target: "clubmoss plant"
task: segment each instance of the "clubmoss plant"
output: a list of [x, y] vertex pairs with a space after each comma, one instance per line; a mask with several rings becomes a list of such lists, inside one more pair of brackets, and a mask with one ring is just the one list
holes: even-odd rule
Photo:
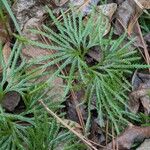
[[[5, 113], [1, 107], [0, 105], [0, 144], [1, 150], [8, 150], [23, 149], [23, 144], [22, 146], [23, 141], [27, 142], [26, 135], [26, 130], [27, 126], [23, 126], [22, 124], [19, 124], [19, 122], [25, 122], [32, 125], [33, 123], [32, 119], [18, 115], [13, 114]], [[17, 122], [18, 120], [18, 124]]]
[[46, 113], [43, 112], [39, 117], [35, 112], [32, 117], [23, 116], [22, 114], [14, 115], [16, 114], [11, 114], [4, 112], [1, 107], [0, 109], [0, 144], [1, 150], [14, 150], [18, 149], [25, 150], [27, 149], [32, 150], [38, 150], [36, 149], [43, 150], [49, 150], [47, 149], [54, 150], [61, 142], [64, 143], [67, 139], [68, 143], [69, 141], [74, 139], [75, 137], [69, 132], [65, 130], [61, 133], [60, 130], [60, 124], [57, 123], [54, 118], [48, 117]]
[[[49, 26], [43, 25], [43, 31], [31, 30], [33, 33], [42, 35], [51, 41], [51, 44], [45, 44], [33, 41], [29, 41], [30, 44], [55, 51], [55, 53], [49, 56], [43, 57], [38, 59], [38, 61], [43, 61], [53, 59], [53, 60], [42, 66], [45, 67], [54, 65], [57, 63], [61, 65], [55, 74], [60, 75], [63, 77], [60, 72], [66, 67], [70, 67], [68, 74], [64, 79], [66, 80], [67, 84], [66, 93], [70, 90], [74, 88], [74, 80], [79, 85], [85, 88], [86, 95], [85, 96], [85, 102], [87, 103], [88, 113], [88, 118], [86, 124], [87, 131], [90, 125], [91, 117], [91, 106], [95, 100], [95, 107], [97, 110], [99, 122], [102, 127], [105, 121], [103, 121], [107, 114], [109, 118], [115, 127], [116, 131], [119, 132], [118, 126], [121, 122], [125, 124], [128, 122], [125, 118], [125, 116], [130, 116], [128, 112], [124, 109], [128, 107], [127, 104], [127, 97], [126, 93], [130, 91], [130, 83], [127, 81], [126, 76], [131, 73], [134, 68], [144, 68], [149, 66], [144, 65], [140, 65], [137, 63], [139, 59], [138, 55], [136, 50], [130, 48], [130, 46], [133, 40], [126, 44], [122, 44], [125, 38], [125, 34], [116, 39], [112, 39], [112, 33], [108, 38], [104, 37], [105, 29], [106, 31], [108, 21], [103, 15], [97, 14], [97, 12], [93, 11], [86, 22], [84, 21], [84, 17], [82, 13], [77, 13], [72, 9], [71, 13], [66, 14], [61, 10], [62, 21], [57, 20], [57, 19], [49, 8], [47, 8], [49, 14], [54, 26]], [[94, 47], [98, 47], [98, 54], [102, 55], [93, 65], [87, 63], [86, 57], [88, 54]]]
[[9, 2], [5, 0], [1, 0], [0, 3], [0, 8], [3, 7], [6, 9], [13, 22], [18, 33], [19, 34], [21, 35], [21, 31], [18, 23], [17, 22], [17, 21], [14, 15], [12, 10], [11, 9]]
[[[27, 63], [25, 59], [21, 59], [20, 55], [21, 55], [22, 44], [17, 41], [14, 45], [7, 61], [8, 62], [4, 61], [4, 57], [2, 51], [3, 49], [1, 45], [0, 50], [0, 57], [1, 62], [0, 64], [2, 68], [2, 75], [0, 83], [0, 124], [0, 150], [14, 150], [19, 149], [24, 150], [28, 149], [31, 150], [35, 150], [39, 149], [43, 150], [54, 149], [60, 141], [68, 138], [68, 140], [74, 138], [68, 131], [64, 131], [64, 133], [60, 134], [60, 125], [56, 122], [54, 118], [50, 117], [46, 114], [44, 109], [38, 102], [38, 100], [43, 100], [44, 102], [51, 110], [56, 111], [61, 109], [64, 105], [61, 105], [62, 101], [57, 101], [57, 102], [53, 100], [53, 95], [48, 95], [48, 91], [50, 91], [52, 87], [48, 87], [46, 83], [42, 83], [30, 82], [34, 79], [41, 76], [34, 74], [38, 70], [27, 71], [33, 64]], [[20, 94], [24, 103], [24, 111], [19, 110], [17, 114], [9, 112], [9, 113], [2, 107], [2, 103], [5, 99], [4, 98], [7, 93], [12, 91], [16, 91]]]
[[0, 83], [0, 92], [1, 102], [3, 97], [7, 92], [14, 91], [18, 92], [23, 98], [24, 96], [24, 92], [28, 91], [34, 84], [31, 84], [29, 81], [35, 78], [35, 75], [32, 73], [35, 71], [30, 72], [26, 72], [31, 64], [27, 64], [25, 60], [25, 59], [20, 60], [21, 62], [20, 64], [19, 62], [21, 49], [22, 49], [22, 44], [17, 41], [16, 42], [13, 47], [11, 51], [10, 55], [7, 61], [5, 60], [4, 59], [3, 53], [2, 51], [2, 47], [1, 45], [0, 51], [0, 55], [1, 61], [0, 59], [0, 64], [2, 68], [2, 75]]
[[44, 116], [43, 114], [41, 118], [39, 116], [35, 115], [35, 125], [27, 129], [28, 148], [30, 150], [46, 150], [50, 149], [51, 150], [56, 150], [54, 149], [59, 146], [57, 145], [66, 140], [71, 141], [69, 140], [74, 138], [70, 133], [65, 131], [65, 132], [60, 133], [60, 126], [55, 120], [55, 119], [49, 117], [43, 112]]

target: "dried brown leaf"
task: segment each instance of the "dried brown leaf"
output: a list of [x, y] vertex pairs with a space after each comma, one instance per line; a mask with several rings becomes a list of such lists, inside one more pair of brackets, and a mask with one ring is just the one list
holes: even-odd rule
[[[2, 50], [3, 60], [4, 58], [4, 63], [7, 64], [8, 63], [8, 59], [9, 59], [11, 53], [10, 42], [7, 42], [4, 46]], [[3, 69], [1, 65], [0, 66], [0, 73], [2, 73], [2, 69]], [[9, 73], [9, 68], [7, 70]]]
[[120, 35], [125, 31], [123, 30], [127, 30], [129, 23], [133, 18], [131, 17], [135, 16], [136, 9], [136, 5], [134, 1], [130, 0], [125, 0], [122, 4], [121, 2], [121, 6], [120, 4], [117, 10], [116, 16], [115, 29], [115, 33], [119, 35]]
[[114, 142], [109, 143], [106, 148], [102, 149], [105, 150], [109, 150], [113, 149], [114, 146], [116, 149], [117, 150], [116, 146], [117, 148], [118, 146], [118, 150], [130, 150], [132, 145], [135, 143], [133, 142], [140, 142], [144, 140], [146, 138], [150, 138], [150, 127], [145, 127], [131, 126], [133, 127], [128, 127], [120, 136], [116, 138]]
[[22, 52], [23, 56], [27, 58], [28, 60], [32, 58], [36, 58], [44, 56], [50, 55], [53, 53], [49, 50], [43, 49], [38, 47], [30, 46], [26, 46], [26, 47], [22, 49]]
[[[0, 43], [4, 43], [9, 39], [9, 35], [6, 30], [6, 25], [5, 27], [6, 24], [1, 21], [0, 22]], [[7, 25], [8, 30], [10, 30], [10, 28], [7, 22], [8, 27]]]
[[117, 8], [117, 4], [115, 3], [111, 3], [109, 4], [108, 4], [97, 6], [99, 10], [100, 9], [101, 12], [111, 20], [113, 15], [114, 15], [115, 12]]
[[132, 82], [133, 84], [133, 92], [130, 93], [129, 98], [129, 106], [131, 111], [135, 113], [137, 113], [139, 109], [141, 104], [142, 104], [142, 106], [146, 115], [150, 114], [150, 99], [149, 95], [150, 87], [150, 76], [149, 74], [145, 74], [137, 73], [135, 74], [134, 74]]
[[144, 41], [143, 38], [140, 27], [138, 21], [138, 19], [142, 13], [142, 9], [134, 2], [136, 1], [130, 0], [125, 0], [124, 2], [119, 5], [121, 6], [119, 6], [116, 14], [115, 31], [116, 34], [120, 35], [126, 31], [128, 34], [130, 38], [134, 38], [135, 39], [134, 46], [139, 47], [144, 49], [144, 52], [147, 64], [149, 64], [150, 60], [149, 59], [149, 55], [147, 51], [147, 46]]
[[15, 91], [11, 91], [7, 93], [6, 94], [3, 99], [2, 104], [2, 106], [8, 111], [12, 111], [10, 112], [14, 111], [14, 110], [19, 103], [21, 99], [21, 95], [17, 92]]
[[4, 46], [2, 52], [3, 50], [3, 56], [5, 64], [9, 63], [8, 62], [8, 58], [9, 59], [11, 53], [10, 42], [7, 42]]

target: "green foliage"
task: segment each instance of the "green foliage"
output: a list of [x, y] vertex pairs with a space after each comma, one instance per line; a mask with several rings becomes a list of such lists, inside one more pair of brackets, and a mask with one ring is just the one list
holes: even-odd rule
[[36, 78], [34, 74], [35, 70], [26, 72], [31, 66], [31, 64], [27, 64], [25, 60], [26, 59], [22, 59], [20, 65], [18, 62], [20, 58], [20, 53], [22, 48], [22, 44], [17, 41], [16, 42], [13, 47], [9, 57], [8, 60], [4, 60], [4, 58], [2, 50], [3, 49], [1, 45], [0, 52], [0, 64], [2, 67], [2, 78], [0, 82], [0, 99], [2, 102], [3, 97], [6, 93], [11, 91], [15, 91], [21, 94], [22, 97], [24, 97], [24, 92], [29, 90], [34, 85], [33, 83], [31, 84], [27, 81], [29, 81]]
[[78, 143], [80, 142], [75, 141], [74, 143], [76, 144], [74, 144], [70, 142], [69, 141], [68, 146], [64, 147], [64, 150], [87, 150], [87, 147], [83, 144]]
[[150, 12], [149, 15], [143, 14], [140, 18], [139, 20], [142, 31], [144, 35], [149, 33], [150, 31]]
[[36, 149], [46, 150], [50, 149], [53, 150], [58, 145], [61, 140], [66, 140], [68, 137], [68, 141], [73, 137], [69, 132], [65, 131], [61, 135], [60, 130], [60, 124], [56, 123], [55, 119], [50, 117], [45, 113], [45, 109], [38, 103], [38, 100], [43, 100], [44, 102], [51, 110], [56, 111], [60, 110], [64, 106], [61, 104], [63, 100], [58, 100], [56, 101], [53, 99], [54, 95], [48, 93], [52, 87], [48, 86], [47, 83], [42, 83], [34, 82], [36, 78], [44, 75], [45, 74], [38, 75], [34, 74], [39, 70], [39, 68], [33, 69], [29, 71], [30, 67], [32, 67], [33, 63], [27, 63], [26, 60], [20, 57], [20, 53], [22, 49], [22, 44], [17, 41], [12, 49], [8, 60], [5, 60], [3, 54], [3, 49], [1, 45], [0, 50], [0, 65], [2, 68], [2, 75], [0, 83], [0, 97], [1, 103], [4, 99], [5, 101], [4, 97], [8, 92], [15, 91], [21, 94], [25, 107], [23, 111], [17, 114], [8, 113], [2, 108], [0, 102], [0, 150], [17, 150], [15, 149], [23, 150], [29, 149], [30, 150], [38, 150]]
[[21, 35], [21, 31], [16, 19], [14, 15], [8, 2], [8, 0], [1, 0], [0, 3], [0, 7], [3, 7], [4, 6], [8, 13], [14, 23], [16, 29], [19, 34]]
[[[87, 21], [88, 22], [83, 21], [83, 17], [82, 13], [76, 13], [72, 10], [70, 14], [65, 14], [61, 11], [63, 18], [62, 22], [58, 21], [56, 17], [53, 14], [51, 10], [47, 8], [50, 16], [55, 25], [55, 29], [51, 26], [52, 27], [43, 26], [44, 31], [31, 30], [33, 33], [42, 35], [50, 40], [52, 44], [49, 45], [33, 41], [29, 41], [29, 44], [35, 45], [44, 48], [56, 51], [57, 52], [52, 55], [44, 57], [38, 59], [38, 61], [42, 61], [46, 60], [53, 59], [52, 61], [43, 66], [43, 68], [49, 66], [55, 65], [57, 63], [61, 64], [59, 68], [54, 74], [60, 75], [61, 70], [62, 70], [66, 67], [70, 66], [70, 70], [68, 76], [63, 77], [66, 79], [67, 85], [65, 94], [74, 87], [73, 81], [75, 80], [78, 81], [79, 87], [84, 87], [86, 92], [85, 101], [88, 107], [88, 114], [89, 116], [86, 125], [87, 132], [89, 127], [91, 118], [91, 106], [93, 102], [95, 96], [96, 107], [101, 127], [104, 124], [103, 119], [108, 115], [115, 128], [118, 133], [119, 131], [118, 125], [121, 123], [125, 124], [128, 122], [125, 118], [125, 116], [130, 116], [128, 112], [124, 110], [126, 106], [127, 109], [127, 99], [126, 92], [130, 91], [130, 87], [131, 87], [126, 78], [126, 75], [130, 74], [134, 68], [146, 68], [149, 66], [136, 64], [139, 59], [136, 53], [138, 52], [130, 47], [132, 41], [126, 44], [122, 44], [125, 38], [125, 34], [121, 36], [117, 39], [113, 40], [111, 35], [107, 38], [104, 37], [104, 34], [107, 27], [108, 21], [104, 16], [96, 14], [95, 11], [93, 11]], [[100, 56], [99, 60], [93, 65], [87, 63], [86, 57], [93, 47], [98, 47]]]
[[66, 140], [66, 137], [68, 137], [70, 133], [65, 133], [59, 134], [59, 128], [60, 128], [59, 124], [57, 124], [55, 120], [51, 118], [48, 118], [47, 115], [42, 116], [42, 118], [39, 118], [41, 117], [35, 115], [35, 125], [29, 128], [27, 131], [28, 146], [29, 150], [46, 150], [50, 149], [52, 150], [56, 148], [56, 146], [59, 146], [56, 144]]
[[50, 96], [46, 96], [45, 88], [37, 92], [37, 89], [36, 92], [38, 93], [34, 93], [36, 88], [36, 86], [33, 90], [28, 93], [26, 93], [24, 100], [26, 102], [25, 105], [26, 106], [24, 111], [19, 113], [20, 114], [12, 114], [4, 112], [2, 108], [0, 107], [1, 108], [0, 115], [0, 146], [2, 150], [14, 150], [18, 149], [25, 150], [27, 149], [32, 150], [48, 150], [48, 149], [52, 150], [56, 148], [60, 143], [61, 142], [63, 142], [71, 140], [75, 137], [70, 134], [70, 132], [63, 130], [65, 131], [61, 133], [60, 125], [56, 122], [54, 118], [50, 117], [49, 118], [47, 113], [45, 113], [45, 110], [37, 101], [43, 99], [44, 103], [52, 110], [55, 111], [60, 110], [63, 106], [61, 105], [61, 101], [59, 102], [55, 102]]
[[[60, 113], [60, 109], [64, 107], [62, 104], [63, 100], [57, 101], [53, 100], [53, 95], [49, 95], [49, 91], [53, 88], [49, 86], [50, 82], [56, 75], [63, 77], [67, 84], [64, 96], [66, 96], [71, 89], [76, 90], [85, 89], [85, 94], [84, 101], [87, 105], [88, 113], [88, 118], [86, 124], [86, 130], [88, 133], [91, 122], [91, 110], [93, 106], [96, 108], [98, 116], [99, 124], [103, 127], [106, 116], [110, 120], [115, 128], [117, 133], [119, 133], [119, 125], [128, 123], [127, 118], [135, 119], [139, 118], [128, 112], [127, 97], [126, 93], [130, 91], [131, 85], [125, 77], [130, 74], [134, 68], [147, 68], [148, 66], [144, 65], [140, 65], [136, 62], [139, 60], [136, 50], [131, 50], [130, 44], [134, 41], [124, 44], [125, 34], [117, 39], [112, 39], [112, 31], [107, 38], [104, 36], [109, 20], [102, 15], [97, 15], [97, 12], [93, 11], [87, 20], [83, 20], [84, 17], [82, 13], [75, 13], [72, 8], [70, 14], [66, 14], [62, 11], [63, 22], [59, 21], [47, 7], [50, 16], [55, 26], [48, 27], [44, 24], [43, 28], [46, 32], [34, 30], [30, 30], [34, 33], [42, 35], [50, 40], [52, 44], [49, 45], [29, 40], [20, 36], [16, 36], [21, 42], [20, 44], [17, 40], [6, 63], [2, 51], [2, 45], [0, 48], [0, 64], [2, 67], [2, 77], [0, 83], [0, 103], [6, 94], [11, 91], [15, 91], [21, 94], [25, 106], [24, 111], [17, 114], [6, 113], [0, 105], [0, 148], [3, 150], [14, 150], [19, 149], [23, 150], [27, 149], [32, 150], [55, 150], [61, 143], [64, 147], [64, 150], [81, 149], [86, 149], [85, 145], [81, 144], [77, 140], [70, 132], [65, 131], [61, 131], [61, 127], [54, 118], [48, 116], [43, 107], [39, 105], [38, 101], [43, 99], [44, 103], [52, 110]], [[26, 44], [27, 43], [55, 51], [56, 53], [38, 58], [27, 63], [25, 59], [20, 57], [20, 53], [22, 49], [22, 43]], [[37, 71], [56, 64], [57, 62], [60, 66], [49, 80], [43, 83], [34, 82], [36, 78], [45, 75], [50, 72], [45, 72], [40, 75], [35, 74]], [[96, 46], [98, 49], [98, 54], [101, 56], [93, 63], [88, 63], [87, 56]], [[7, 1], [3, 0], [0, 2], [2, 2], [12, 19], [19, 34], [21, 34], [19, 27]], [[43, 65], [30, 71], [32, 65], [37, 64], [42, 61], [48, 61]], [[60, 73], [64, 68], [69, 68], [68, 75], [65, 76]], [[17, 62], [21, 59], [20, 63]], [[74, 83], [76, 80], [76, 86]], [[144, 116], [143, 119], [147, 119]]]
[[41, 85], [33, 88], [30, 92], [29, 90], [28, 93], [26, 93], [24, 101], [25, 102], [26, 110], [22, 113], [26, 115], [29, 114], [36, 112], [36, 113], [38, 116], [42, 115], [41, 112], [44, 112], [43, 106], [39, 105], [38, 101], [40, 100], [44, 100], [43, 101], [51, 110], [56, 111], [64, 107], [65, 106], [61, 103], [65, 101], [61, 99], [56, 101], [54, 100], [55, 96], [51, 94], [47, 93], [50, 92], [53, 87], [47, 87], [47, 85], [45, 86], [44, 87], [42, 83], [42, 87]]
[[[0, 146], [1, 150], [10, 150], [23, 149], [23, 145], [20, 142], [27, 141], [25, 134], [26, 136], [26, 128], [28, 127], [21, 125], [23, 124], [19, 124], [19, 120], [20, 122], [24, 122], [28, 123], [33, 124], [32, 120], [29, 118], [24, 117], [20, 115], [9, 114], [4, 112], [3, 111], [1, 107], [0, 108]], [[17, 122], [18, 120], [18, 123], [15, 122]]]
[[56, 121], [52, 118], [48, 117], [44, 112], [41, 116], [36, 116], [38, 115], [34, 114], [34, 117], [25, 117], [20, 114], [18, 115], [10, 114], [3, 112], [2, 108], [1, 107], [0, 120], [0, 146], [1, 150], [14, 150], [18, 149], [23, 150], [29, 149], [30, 150], [49, 150], [47, 149], [53, 150], [57, 147], [60, 142], [65, 142], [63, 141], [73, 139], [73, 136], [68, 132], [60, 133], [60, 125], [56, 123]]
[[140, 113], [139, 116], [142, 126], [150, 126], [150, 116], [146, 115], [142, 113]]

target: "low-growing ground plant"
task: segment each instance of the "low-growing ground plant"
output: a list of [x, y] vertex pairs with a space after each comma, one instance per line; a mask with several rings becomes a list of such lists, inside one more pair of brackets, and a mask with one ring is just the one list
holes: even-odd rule
[[[97, 12], [93, 11], [86, 21], [82, 13], [75, 13], [74, 9], [70, 13], [66, 14], [61, 10], [62, 21], [58, 20], [54, 15], [51, 10], [47, 8], [48, 11], [54, 25], [49, 27], [43, 24], [44, 31], [32, 30], [30, 31], [36, 34], [43, 36], [51, 41], [51, 44], [45, 44], [33, 41], [28, 41], [30, 44], [38, 46], [46, 49], [53, 50], [55, 53], [49, 56], [44, 57], [37, 60], [43, 61], [53, 59], [53, 60], [43, 66], [44, 67], [55, 65], [57, 63], [61, 65], [55, 74], [63, 76], [60, 72], [67, 67], [69, 67], [68, 75], [64, 77], [67, 84], [65, 95], [71, 90], [75, 90], [75, 86], [78, 85], [78, 90], [85, 89], [85, 101], [83, 101], [87, 104], [88, 112], [88, 118], [86, 122], [87, 131], [90, 125], [91, 117], [91, 106], [94, 100], [97, 111], [99, 123], [102, 127], [104, 124], [104, 119], [107, 115], [113, 124], [117, 132], [119, 132], [118, 126], [120, 123], [127, 124], [128, 122], [126, 116], [134, 118], [127, 110], [128, 107], [127, 102], [128, 98], [126, 94], [130, 91], [131, 86], [126, 77], [132, 73], [133, 69], [138, 68], [143, 68], [147, 67], [138, 63], [140, 58], [137, 53], [137, 51], [130, 46], [133, 41], [132, 39], [128, 44], [124, 44], [125, 34], [116, 39], [112, 39], [112, 31], [108, 37], [104, 37], [107, 27], [108, 19], [104, 16], [99, 13], [99, 16], [97, 17]], [[99, 57], [97, 59], [94, 63], [88, 63], [87, 57], [89, 52], [95, 48], [97, 48]], [[76, 85], [74, 83], [76, 80]]]
[[[35, 79], [43, 75], [36, 75], [35, 72], [39, 69], [33, 69], [30, 72], [29, 69], [33, 64], [27, 63], [26, 59], [21, 59], [22, 44], [17, 41], [14, 45], [10, 53], [10, 55], [7, 61], [4, 59], [3, 52], [3, 48], [1, 44], [0, 51], [0, 61], [1, 59], [0, 65], [2, 68], [2, 76], [0, 82], [0, 150], [14, 150], [18, 149], [25, 150], [27, 149], [32, 150], [38, 150], [36, 149], [43, 150], [54, 149], [58, 146], [60, 142], [66, 140], [71, 142], [75, 137], [69, 132], [65, 130], [61, 133], [60, 123], [59, 125], [54, 118], [48, 116], [44, 109], [39, 103], [38, 101], [41, 100], [53, 111], [57, 111], [64, 107], [62, 104], [62, 100], [58, 101], [53, 101], [53, 95], [48, 94], [52, 87], [47, 85], [45, 82], [41, 83], [36, 82]], [[16, 91], [20, 96], [20, 101], [22, 101], [22, 109], [17, 112], [14, 110], [9, 111], [5, 108], [4, 103], [6, 95], [10, 92]], [[12, 97], [9, 96], [10, 102]], [[70, 148], [66, 144], [66, 148]], [[16, 101], [16, 99], [13, 100]], [[9, 103], [9, 101], [6, 102]], [[13, 104], [8, 105], [14, 105]]]
[[[80, 133], [79, 138], [83, 134], [88, 135], [92, 121], [92, 109], [96, 110], [96, 117], [100, 126], [104, 127], [106, 123], [105, 122], [108, 118], [110, 125], [114, 127], [117, 134], [123, 129], [120, 125], [126, 125], [130, 122], [134, 121], [138, 121], [141, 123], [139, 119], [147, 120], [148, 117], [141, 114], [141, 116], [131, 114], [128, 108], [128, 93], [131, 89], [131, 86], [128, 80], [134, 69], [141, 68], [148, 68], [148, 65], [141, 65], [137, 50], [132, 47], [131, 44], [134, 40], [126, 43], [126, 33], [117, 38], [113, 38], [113, 28], [108, 35], [108, 29], [109, 19], [96, 10], [93, 9], [90, 15], [86, 16], [79, 12], [71, 8], [69, 13], [61, 12], [62, 18], [59, 20], [47, 6], [46, 8], [50, 16], [51, 24], [49, 25], [43, 25], [41, 30], [32, 29], [31, 32], [41, 36], [50, 41], [49, 44], [46, 44], [30, 40], [23, 37], [18, 24], [8, 2], [4, 0], [0, 1], [0, 17], [3, 16], [3, 8], [5, 8], [9, 14], [15, 26], [19, 36], [15, 34], [15, 38], [19, 39], [14, 44], [7, 62], [4, 60], [2, 43], [0, 46], [0, 66], [2, 69], [0, 80], [0, 150], [15, 150], [19, 149], [24, 150], [54, 150], [61, 148], [65, 150], [82, 150], [87, 149], [86, 145], [82, 144], [75, 136], [58, 123], [58, 120], [46, 112], [42, 105], [38, 102], [42, 101], [51, 110], [59, 115], [63, 118], [64, 114], [62, 110], [64, 107], [63, 102], [69, 97], [70, 91], [79, 92], [81, 89], [84, 93], [83, 100], [80, 105], [86, 106], [87, 114], [88, 112], [87, 120], [85, 120], [85, 133]], [[47, 49], [54, 52], [50, 55], [44, 56], [31, 60], [27, 62], [21, 55], [21, 51], [24, 44], [27, 44], [37, 46], [43, 49]], [[14, 111], [9, 111], [5, 108], [3, 103], [7, 94], [16, 91], [20, 96], [21, 104], [24, 108], [16, 112]], [[49, 92], [53, 86], [51, 86], [51, 80], [58, 76], [64, 79], [65, 87], [64, 96], [59, 100], [55, 101]], [[48, 67], [56, 66], [56, 63], [58, 68], [50, 77], [49, 79], [40, 83], [35, 81], [40, 77], [52, 73], [47, 71], [46, 71], [39, 75], [37, 72]], [[48, 62], [34, 69], [31, 67], [42, 62]], [[90, 54], [95, 50], [97, 55], [93, 58]], [[143, 22], [143, 28], [147, 31], [148, 29]]]

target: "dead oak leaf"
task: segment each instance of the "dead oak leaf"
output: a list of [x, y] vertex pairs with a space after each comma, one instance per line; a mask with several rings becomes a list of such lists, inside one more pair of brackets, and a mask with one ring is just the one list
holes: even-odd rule
[[29, 60], [33, 58], [38, 58], [39, 57], [51, 55], [53, 53], [49, 50], [43, 49], [38, 47], [32, 46], [26, 46], [26, 47], [22, 49], [22, 53], [25, 58], [27, 58], [27, 60]]
[[[10, 42], [7, 42], [4, 46], [2, 50], [2, 56], [5, 64], [7, 64], [9, 60], [10, 55], [11, 53]], [[2, 64], [0, 64], [0, 74], [2, 72], [3, 68]], [[9, 73], [9, 68], [7, 70]], [[2, 60], [1, 59], [1, 61], [2, 61]]]
[[133, 91], [130, 93], [129, 98], [129, 105], [130, 109], [133, 113], [137, 113], [139, 109], [141, 104], [142, 104], [145, 114], [150, 114], [150, 99], [149, 95], [150, 91], [150, 76], [149, 74], [145, 74], [139, 73], [136, 72], [133, 77], [132, 81]]
[[[4, 23], [1, 19], [0, 24], [0, 43], [5, 43], [8, 39], [9, 41], [9, 36], [8, 31], [11, 32], [10, 29], [10, 27], [8, 23], [10, 21], [6, 20], [5, 22], [7, 23]], [[7, 27], [7, 31], [6, 29]]]
[[3, 52], [3, 56], [5, 64], [7, 64], [11, 53], [10, 42], [7, 42], [4, 46], [2, 52]]
[[10, 91], [7, 93], [6, 94], [3, 99], [2, 104], [3, 107], [7, 110], [13, 112], [11, 111], [15, 111], [14, 110], [19, 103], [21, 99], [21, 96], [18, 92], [14, 91]]
[[100, 9], [101, 12], [111, 20], [111, 19], [117, 8], [117, 4], [115, 3], [111, 3], [109, 4], [108, 4], [97, 6], [98, 10]]
[[138, 142], [136, 141], [140, 142], [144, 140], [146, 138], [150, 138], [150, 127], [142, 127], [136, 126], [133, 126], [129, 127], [118, 137], [113, 141], [108, 144], [103, 150], [109, 150], [114, 148], [115, 146], [117, 149], [118, 150], [130, 150], [132, 145], [135, 143], [133, 142]]

